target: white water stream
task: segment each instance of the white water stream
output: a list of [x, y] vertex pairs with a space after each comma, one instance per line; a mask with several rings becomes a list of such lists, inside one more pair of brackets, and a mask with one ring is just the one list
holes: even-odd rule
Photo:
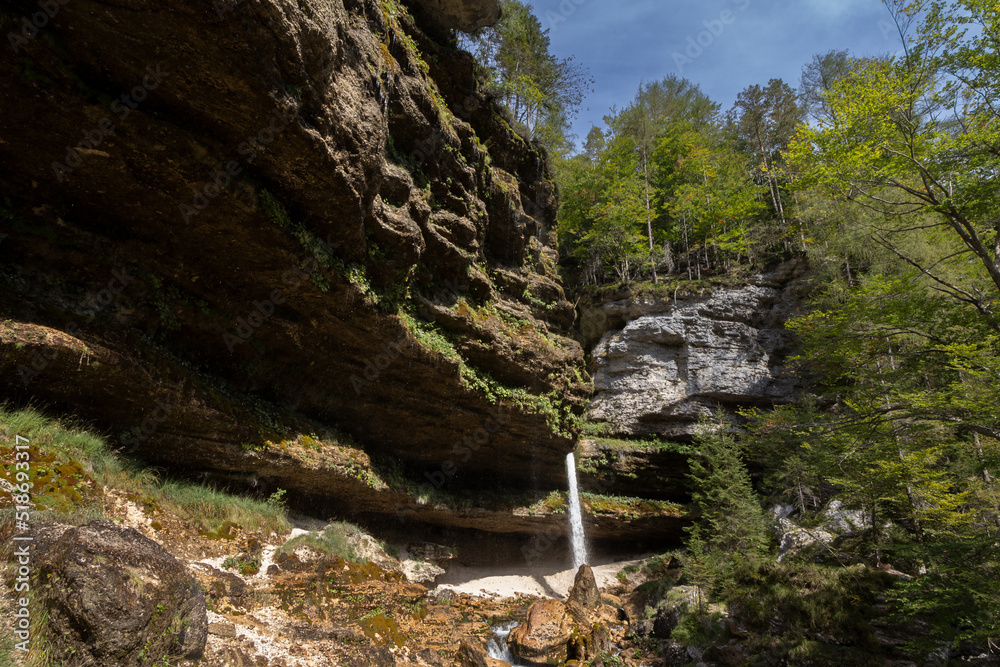
[[487, 644], [487, 655], [492, 658], [506, 662], [515, 667], [516, 663], [507, 643], [507, 639], [511, 631], [520, 624], [516, 621], [510, 621], [495, 625], [491, 629], [492, 635]]
[[573, 555], [573, 570], [578, 570], [580, 566], [587, 562], [585, 539], [577, 482], [577, 476], [574, 456], [572, 452], [567, 455], [566, 463], [569, 492], [569, 515], [571, 527], [571, 539]]
[[[569, 515], [571, 527], [571, 541], [573, 556], [573, 570], [566, 572], [567, 576], [572, 577], [583, 563], [587, 563], [587, 557], [581, 507], [578, 489], [575, 460], [573, 453], [568, 453], [566, 460], [567, 475], [569, 490]], [[506, 662], [513, 667], [518, 667], [506, 641], [510, 632], [519, 624], [515, 620], [495, 625], [491, 628], [492, 634], [487, 644], [487, 655], [492, 658]]]

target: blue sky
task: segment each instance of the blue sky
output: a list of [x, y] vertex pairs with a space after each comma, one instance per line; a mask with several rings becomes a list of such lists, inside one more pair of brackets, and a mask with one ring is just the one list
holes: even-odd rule
[[726, 110], [732, 106], [739, 91], [754, 83], [765, 84], [771, 78], [781, 78], [797, 89], [802, 66], [814, 55], [845, 48], [858, 57], [898, 51], [896, 30], [880, 0], [526, 0], [549, 33], [552, 53], [561, 58], [572, 56], [588, 69], [594, 80], [593, 91], [583, 103], [573, 125], [579, 143], [592, 125], [599, 125], [612, 105], [625, 106], [634, 96], [641, 81], [656, 81], [671, 73], [688, 78]]

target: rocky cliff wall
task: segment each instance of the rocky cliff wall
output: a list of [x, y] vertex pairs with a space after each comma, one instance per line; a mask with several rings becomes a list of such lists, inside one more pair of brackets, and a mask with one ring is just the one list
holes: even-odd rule
[[753, 276], [743, 286], [719, 286], [701, 289], [679, 288], [676, 295], [667, 289], [657, 295], [615, 294], [606, 299], [582, 301], [580, 327], [590, 352], [595, 394], [588, 411], [589, 420], [608, 423], [614, 432], [631, 436], [656, 436], [684, 440], [691, 436], [699, 417], [722, 413], [732, 416], [738, 407], [790, 402], [801, 387], [801, 380], [790, 373], [785, 361], [793, 346], [793, 336], [783, 327], [807, 290], [804, 262], [791, 261], [764, 275]]
[[[563, 456], [573, 446], [563, 423], [591, 391], [580, 345], [566, 335], [574, 316], [553, 271], [554, 254], [543, 242], [555, 213], [554, 187], [542, 153], [512, 130], [502, 111], [477, 88], [473, 58], [456, 47], [448, 26], [494, 20], [495, 2], [422, 2], [407, 6], [392, 0], [177, 0], [73, 0], [56, 3], [4, 0], [0, 14], [8, 51], [0, 61], [0, 306], [5, 326], [0, 341], [0, 398], [78, 415], [110, 434], [133, 454], [173, 469], [257, 479], [266, 460], [268, 485], [348, 511], [370, 455], [388, 461], [403, 486], [553, 488], [564, 485]], [[285, 442], [328, 443], [327, 427], [345, 433], [359, 461], [353, 468], [293, 454]]]

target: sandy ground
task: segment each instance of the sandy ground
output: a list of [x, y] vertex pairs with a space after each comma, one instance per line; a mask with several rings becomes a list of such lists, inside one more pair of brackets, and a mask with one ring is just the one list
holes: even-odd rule
[[[453, 565], [449, 567], [447, 573], [439, 578], [435, 594], [450, 591], [485, 597], [510, 597], [519, 594], [565, 599], [573, 582], [576, 571], [572, 569], [559, 570], [559, 566], [508, 568], [504, 569]], [[623, 568], [640, 562], [640, 559], [591, 563], [598, 585], [603, 588], [615, 583], [617, 573]]]

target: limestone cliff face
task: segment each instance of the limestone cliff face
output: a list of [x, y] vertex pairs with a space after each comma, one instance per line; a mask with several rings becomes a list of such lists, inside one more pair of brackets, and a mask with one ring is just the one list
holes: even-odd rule
[[584, 305], [580, 329], [590, 336], [595, 395], [587, 415], [594, 421], [608, 422], [617, 433], [687, 439], [700, 416], [731, 411], [741, 406], [768, 405], [792, 401], [801, 384], [784, 366], [793, 339], [783, 326], [804, 291], [804, 264], [791, 262], [766, 275], [755, 276], [745, 286], [716, 288], [660, 297], [628, 297]]
[[58, 4], [39, 30], [30, 25], [40, 6], [26, 0], [3, 1], [2, 26], [11, 50], [0, 61], [0, 227], [0, 308], [6, 323], [0, 346], [0, 398], [77, 413], [130, 446], [134, 454], [174, 468], [252, 476], [268, 460], [269, 484], [351, 509], [333, 469], [305, 464], [269, 444], [326, 425], [348, 433], [363, 453], [388, 460], [403, 479], [452, 487], [556, 488], [564, 483], [563, 456], [573, 446], [562, 421], [590, 392], [580, 345], [566, 335], [575, 315], [553, 271], [554, 254], [544, 243], [555, 213], [554, 188], [542, 153], [515, 133], [499, 109], [477, 88], [472, 57], [456, 48], [446, 29], [494, 21], [496, 2], [361, 0], [75, 0]]

